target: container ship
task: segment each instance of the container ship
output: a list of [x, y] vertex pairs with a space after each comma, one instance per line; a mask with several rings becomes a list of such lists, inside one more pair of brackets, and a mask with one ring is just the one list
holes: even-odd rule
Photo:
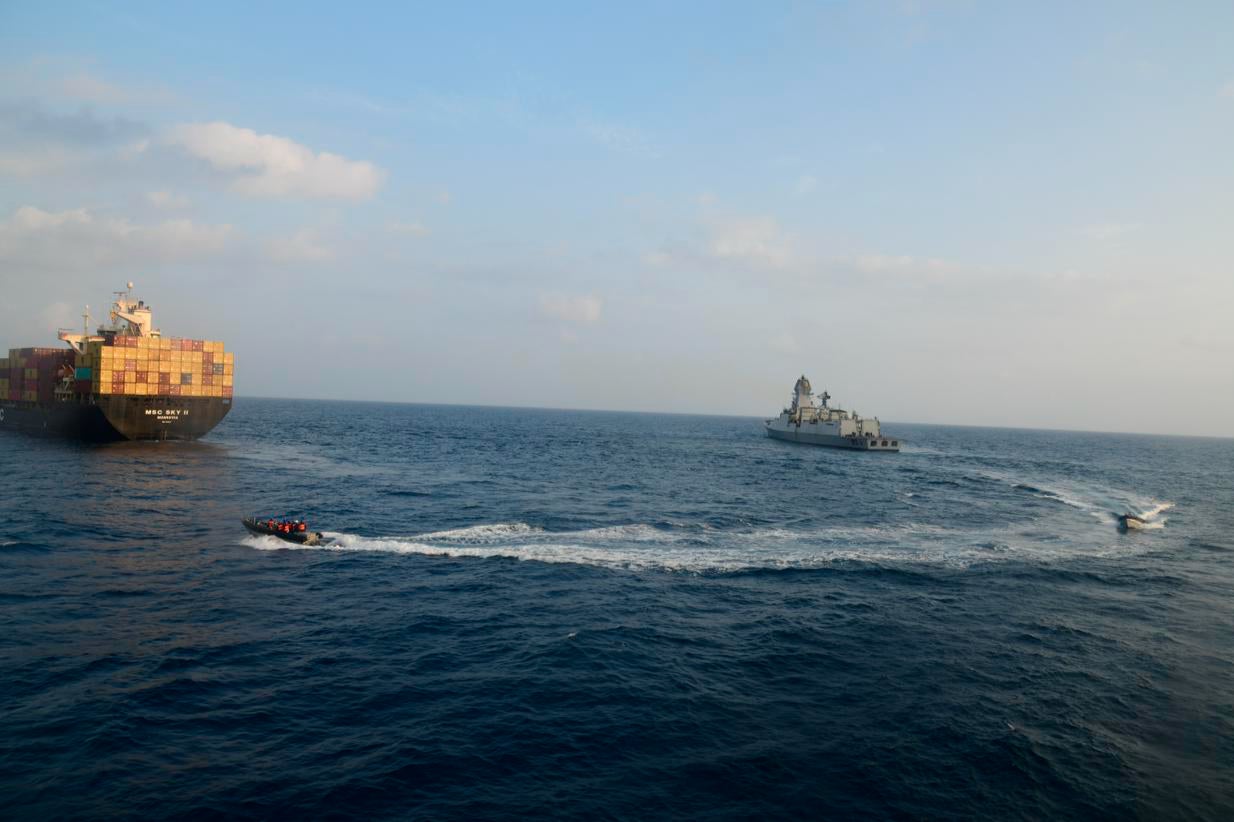
[[58, 336], [68, 347], [9, 349], [8, 358], [0, 358], [0, 428], [102, 441], [117, 440], [194, 440], [210, 432], [232, 408], [234, 359], [221, 342], [164, 337], [153, 325], [151, 307], [133, 298], [131, 281], [127, 291], [117, 292], [110, 311], [110, 326], [100, 326], [95, 334], [89, 334], [89, 309], [85, 310], [83, 333], [61, 330]]

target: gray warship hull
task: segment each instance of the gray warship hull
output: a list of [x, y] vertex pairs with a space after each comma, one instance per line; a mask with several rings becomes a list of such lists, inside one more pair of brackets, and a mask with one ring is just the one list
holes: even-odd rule
[[778, 428], [769, 423], [764, 425], [767, 436], [776, 439], [805, 444], [862, 451], [899, 452], [899, 439], [876, 438], [867, 436], [842, 436], [835, 434], [809, 430], [815, 426], [807, 424], [801, 426], [791, 425], [785, 428]]

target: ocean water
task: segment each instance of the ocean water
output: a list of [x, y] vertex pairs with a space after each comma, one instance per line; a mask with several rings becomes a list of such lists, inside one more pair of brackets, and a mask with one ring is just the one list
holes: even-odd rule
[[[232, 414], [202, 443], [94, 446], [0, 434], [0, 815], [7, 818], [200, 817], [740, 819], [808, 817], [1230, 819], [1234, 808], [1234, 441], [887, 424], [908, 443], [900, 455], [852, 453], [769, 441], [756, 419], [241, 399]], [[305, 514], [334, 544], [300, 549], [246, 534], [238, 520], [249, 512]], [[1115, 513], [1143, 513], [1151, 527], [1120, 534]]]

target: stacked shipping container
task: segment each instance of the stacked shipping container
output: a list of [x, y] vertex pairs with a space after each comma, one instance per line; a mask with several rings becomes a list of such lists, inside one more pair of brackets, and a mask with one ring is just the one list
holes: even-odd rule
[[9, 357], [0, 359], [0, 398], [15, 401], [47, 403], [53, 399], [56, 386], [74, 365], [74, 351], [61, 348], [23, 348], [9, 350]]
[[56, 386], [66, 377], [71, 377], [75, 394], [125, 395], [142, 396], [233, 397], [233, 353], [225, 352], [222, 342], [171, 338], [116, 336], [108, 339], [88, 342], [86, 353], [78, 354], [68, 349], [31, 348], [10, 349], [8, 358], [0, 359], [0, 399], [45, 403], [53, 400]]
[[233, 397], [233, 354], [224, 350], [222, 342], [171, 338], [116, 336], [109, 341], [88, 343], [87, 352], [77, 358], [77, 379], [90, 379], [93, 394], [142, 396], [161, 395], [196, 397]]

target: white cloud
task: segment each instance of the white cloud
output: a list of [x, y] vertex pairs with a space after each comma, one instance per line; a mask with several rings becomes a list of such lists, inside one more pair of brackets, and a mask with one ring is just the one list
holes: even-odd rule
[[613, 123], [589, 122], [581, 125], [582, 132], [594, 142], [615, 152], [658, 159], [659, 154], [643, 131], [637, 128]]
[[68, 168], [81, 160], [81, 152], [73, 151], [57, 146], [42, 146], [18, 150], [0, 150], [0, 174], [18, 177], [30, 177], [53, 173]]
[[334, 250], [323, 242], [318, 233], [312, 229], [303, 229], [290, 236], [275, 238], [268, 243], [267, 252], [271, 260], [281, 263], [319, 263], [334, 259], [335, 255]]
[[118, 145], [138, 139], [149, 131], [145, 125], [127, 118], [98, 116], [88, 106], [71, 113], [61, 113], [32, 100], [14, 101], [0, 100], [0, 173], [23, 177], [36, 176], [71, 170], [108, 155]]
[[768, 217], [744, 217], [712, 221], [709, 253], [718, 258], [740, 260], [750, 263], [780, 267], [789, 263], [793, 256], [788, 241], [775, 219]]
[[175, 101], [176, 97], [167, 87], [155, 84], [120, 84], [102, 77], [93, 61], [74, 58], [40, 57], [21, 65], [11, 65], [0, 69], [0, 85], [10, 89], [20, 89], [22, 94], [34, 99], [57, 100], [70, 100], [107, 105], [147, 104], [162, 105]]
[[856, 257], [853, 261], [856, 268], [861, 271], [869, 273], [877, 273], [908, 270], [916, 266], [917, 260], [912, 255], [865, 254]]
[[146, 198], [150, 204], [160, 209], [173, 210], [187, 208], [190, 203], [186, 196], [166, 191], [152, 191], [147, 193]]
[[910, 255], [894, 255], [875, 253], [857, 255], [848, 261], [843, 260], [837, 261], [842, 265], [846, 262], [862, 274], [873, 275], [892, 275], [938, 281], [945, 278], [963, 275], [965, 271], [962, 267], [942, 259], [917, 257]]
[[1118, 223], [1108, 222], [1086, 226], [1078, 230], [1080, 234], [1091, 239], [1101, 241], [1114, 240], [1133, 233], [1139, 230], [1141, 226], [1136, 223]]
[[207, 162], [215, 169], [229, 176], [233, 190], [246, 196], [264, 198], [308, 198], [361, 200], [371, 198], [381, 186], [385, 173], [371, 162], [351, 160], [330, 152], [316, 152], [285, 137], [263, 134], [223, 122], [182, 124], [171, 129], [167, 135], [168, 142]]
[[540, 299], [539, 307], [542, 314], [548, 317], [570, 323], [581, 325], [594, 323], [598, 321], [601, 315], [602, 301], [599, 297], [593, 295], [581, 296], [543, 295]]
[[128, 102], [133, 97], [129, 91], [115, 84], [106, 81], [95, 75], [82, 71], [63, 77], [59, 84], [61, 92], [66, 96], [95, 103], [120, 104]]
[[431, 231], [418, 221], [407, 222], [397, 221], [390, 221], [386, 227], [388, 232], [396, 234], [400, 234], [419, 237], [428, 235]]
[[795, 191], [799, 194], [806, 194], [814, 192], [817, 187], [817, 179], [811, 175], [803, 175], [795, 182]]
[[166, 263], [202, 258], [218, 254], [226, 248], [235, 234], [231, 225], [204, 225], [187, 220], [171, 220], [149, 225], [135, 224], [125, 218], [98, 216], [87, 209], [48, 212], [32, 206], [21, 206], [8, 221], [0, 222], [0, 266], [25, 265], [53, 269], [159, 262]]

